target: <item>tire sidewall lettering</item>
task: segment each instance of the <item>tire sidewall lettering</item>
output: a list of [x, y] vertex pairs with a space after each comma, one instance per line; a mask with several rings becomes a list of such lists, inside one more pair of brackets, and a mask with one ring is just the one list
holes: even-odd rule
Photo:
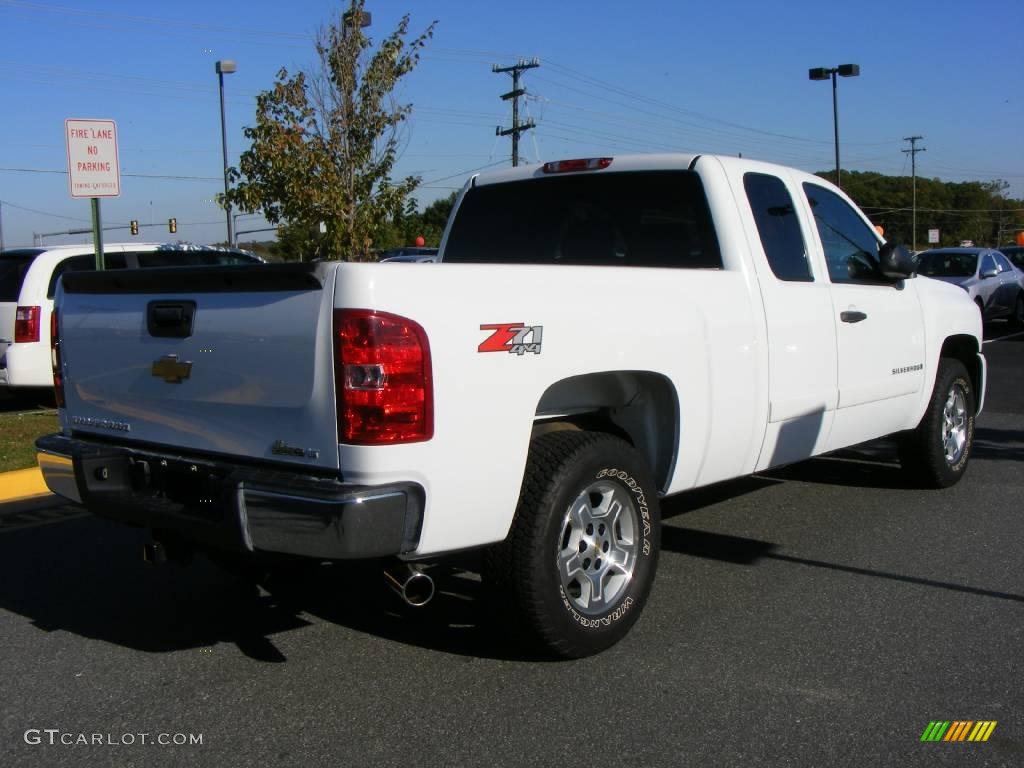
[[[618, 481], [632, 494], [637, 510], [642, 532], [640, 547], [637, 553], [638, 561], [634, 570], [649, 567], [648, 561], [654, 549], [651, 539], [652, 529], [651, 514], [643, 487], [629, 472], [615, 467], [598, 470], [594, 475], [595, 479], [610, 479]], [[583, 614], [575, 607], [560, 583], [558, 587], [560, 600], [571, 620], [586, 629], [593, 630], [610, 627], [631, 613], [636, 604], [635, 598], [630, 594], [631, 584], [627, 588], [624, 595], [612, 610], [604, 614], [591, 617]]]

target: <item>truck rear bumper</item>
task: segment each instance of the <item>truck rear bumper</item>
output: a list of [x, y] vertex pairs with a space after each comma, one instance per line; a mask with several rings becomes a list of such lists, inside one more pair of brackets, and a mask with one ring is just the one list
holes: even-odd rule
[[198, 544], [233, 550], [281, 553], [324, 559], [372, 558], [406, 553], [416, 549], [422, 524], [424, 501], [423, 488], [411, 482], [384, 486], [357, 486], [322, 477], [221, 461], [119, 446], [51, 434], [36, 441], [39, 465], [48, 487], [57, 494], [86, 506], [94, 515], [130, 524], [169, 531]]

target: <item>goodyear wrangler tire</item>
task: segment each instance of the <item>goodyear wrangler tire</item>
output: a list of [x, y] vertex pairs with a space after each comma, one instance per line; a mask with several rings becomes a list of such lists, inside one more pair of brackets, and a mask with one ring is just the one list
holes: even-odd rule
[[542, 650], [567, 659], [597, 654], [623, 638], [637, 620], [648, 597], [655, 574], [660, 542], [660, 515], [656, 489], [643, 459], [625, 441], [604, 433], [563, 431], [538, 436], [532, 441], [518, 507], [508, 538], [488, 553], [484, 576], [498, 592], [500, 610], [511, 607], [515, 627]]
[[927, 488], [945, 488], [957, 483], [965, 471], [972, 449], [975, 424], [976, 398], [970, 376], [961, 361], [944, 357], [940, 362], [932, 395], [923, 418], [916, 429], [903, 435], [899, 442], [900, 463], [915, 481]]

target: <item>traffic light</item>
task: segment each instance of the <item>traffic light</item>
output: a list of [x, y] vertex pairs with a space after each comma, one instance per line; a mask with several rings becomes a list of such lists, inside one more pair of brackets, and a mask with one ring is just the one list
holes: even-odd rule
[[130, 220], [130, 231], [133, 236], [139, 234], [139, 225], [138, 220]]
[[176, 233], [177, 229], [177, 225], [176, 218], [171, 217], [168, 221], [169, 233]]

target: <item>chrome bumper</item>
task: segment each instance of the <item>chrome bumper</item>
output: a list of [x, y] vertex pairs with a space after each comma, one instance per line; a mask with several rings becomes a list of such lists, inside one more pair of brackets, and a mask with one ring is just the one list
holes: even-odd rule
[[87, 507], [95, 515], [133, 525], [169, 531], [193, 542], [226, 549], [281, 553], [324, 559], [372, 558], [408, 553], [416, 548], [423, 522], [424, 490], [413, 482], [382, 486], [360, 486], [343, 483], [334, 478], [299, 474], [272, 468], [116, 446], [52, 434], [36, 441], [39, 465], [47, 486], [55, 493]]

